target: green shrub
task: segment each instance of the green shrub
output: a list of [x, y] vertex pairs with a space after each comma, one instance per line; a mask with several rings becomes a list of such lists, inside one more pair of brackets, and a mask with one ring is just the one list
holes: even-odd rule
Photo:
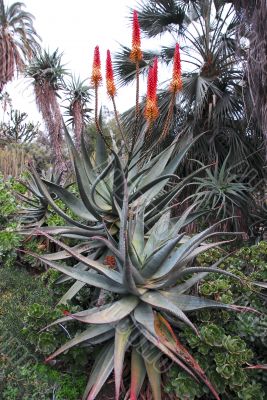
[[[53, 271], [48, 271], [41, 275], [32, 275], [22, 268], [17, 268], [11, 265], [10, 267], [0, 269], [0, 367], [1, 373], [0, 386], [1, 400], [51, 400], [55, 394], [57, 400], [76, 400], [81, 397], [85, 384], [85, 378], [81, 372], [77, 373], [76, 364], [81, 363], [81, 354], [73, 352], [70, 356], [66, 355], [65, 360], [70, 359], [74, 368], [65, 367], [68, 363], [63, 364], [59, 370], [47, 365], [42, 365], [45, 356], [57, 346], [62, 344], [66, 339], [66, 333], [56, 328], [53, 332], [39, 334], [40, 329], [53, 319], [62, 315], [62, 307], [55, 308], [55, 295], [51, 287], [59, 275]], [[88, 356], [85, 362], [88, 363]], [[87, 356], [83, 351], [83, 356]]]

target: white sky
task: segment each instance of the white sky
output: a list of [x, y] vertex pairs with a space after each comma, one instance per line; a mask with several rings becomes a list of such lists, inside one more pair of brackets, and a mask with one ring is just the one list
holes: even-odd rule
[[[63, 61], [72, 72], [83, 79], [89, 78], [91, 72], [94, 47], [99, 44], [100, 48], [103, 72], [105, 65], [106, 50], [110, 49], [112, 53], [118, 49], [119, 43], [131, 46], [131, 24], [128, 19], [130, 7], [134, 8], [138, 4], [136, 0], [61, 0], [24, 0], [27, 11], [32, 13], [35, 17], [34, 27], [42, 38], [42, 46], [52, 51], [57, 48], [64, 53]], [[26, 112], [30, 115], [30, 119], [41, 120], [36, 109], [33, 94], [28, 82], [23, 79], [19, 79], [6, 86], [6, 90], [10, 93], [14, 107]], [[120, 88], [117, 98], [118, 109], [122, 112], [134, 104], [135, 91], [133, 87]], [[111, 106], [103, 88], [102, 92], [102, 104]], [[16, 0], [5, 0], [6, 5]], [[159, 41], [154, 41], [153, 45], [160, 45]], [[144, 82], [143, 93], [146, 86]]]

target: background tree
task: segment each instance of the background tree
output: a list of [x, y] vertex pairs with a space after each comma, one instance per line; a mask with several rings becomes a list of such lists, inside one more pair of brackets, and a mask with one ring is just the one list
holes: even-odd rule
[[80, 148], [81, 138], [82, 133], [84, 129], [85, 124], [89, 122], [90, 118], [90, 113], [92, 110], [88, 106], [89, 101], [90, 103], [91, 97], [90, 89], [85, 83], [85, 81], [82, 81], [78, 78], [72, 77], [70, 81], [67, 82], [64, 91], [68, 105], [65, 107], [66, 109], [65, 115], [68, 117], [67, 124], [71, 124], [75, 135], [75, 141], [78, 148]]
[[10, 118], [8, 122], [2, 123], [0, 126], [0, 144], [18, 143], [29, 143], [33, 141], [39, 134], [40, 130], [38, 129], [40, 128], [39, 124], [35, 124], [32, 122], [27, 121], [28, 117], [27, 113], [12, 109], [9, 115]]
[[58, 100], [59, 96], [59, 91], [64, 88], [63, 77], [67, 72], [61, 62], [62, 57], [57, 48], [57, 50], [51, 53], [45, 50], [43, 50], [37, 54], [28, 66], [26, 70], [26, 76], [31, 78], [33, 82], [36, 103], [45, 123], [46, 128], [50, 136], [51, 145], [54, 151], [56, 170], [60, 171], [64, 170], [65, 166], [63, 155], [62, 119], [60, 107]]
[[14, 78], [16, 72], [20, 72], [22, 71], [26, 61], [31, 59], [32, 57], [40, 47], [39, 42], [40, 37], [38, 35], [33, 26], [33, 15], [24, 10], [24, 4], [20, 2], [15, 2], [9, 6], [5, 6], [4, 1], [0, 0], [0, 93], [6, 84]]

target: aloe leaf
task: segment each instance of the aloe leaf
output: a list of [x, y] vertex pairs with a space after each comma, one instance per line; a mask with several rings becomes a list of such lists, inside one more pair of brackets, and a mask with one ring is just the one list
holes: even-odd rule
[[[203, 136], [203, 133], [193, 138], [195, 139], [191, 140], [183, 145], [182, 141], [180, 141], [180, 145], [184, 146], [182, 147], [184, 148], [180, 149], [178, 153], [174, 155], [173, 159], [171, 160], [164, 170], [164, 174], [173, 174], [177, 169], [179, 165], [184, 158], [186, 154], [194, 144], [198, 141], [201, 136]], [[186, 140], [187, 142], [187, 138], [185, 138]]]
[[144, 359], [146, 370], [150, 384], [152, 390], [153, 400], [162, 400], [161, 389], [161, 375], [159, 362], [155, 362], [151, 363], [144, 358]]
[[[73, 251], [72, 250], [71, 248], [62, 242], [58, 240], [43, 232], [40, 232], [50, 240], [55, 243], [60, 247], [64, 249], [76, 259], [87, 266], [101, 273], [107, 277], [111, 279], [117, 283], [122, 284], [122, 278], [121, 274], [106, 267], [97, 261], [91, 259]], [[37, 259], [39, 256], [36, 255]]]
[[144, 250], [145, 243], [144, 242], [144, 229], [145, 231], [144, 222], [144, 209], [142, 206], [137, 214], [136, 212], [134, 231], [133, 232], [131, 243], [134, 248], [136, 252], [136, 254], [142, 254]]
[[128, 292], [123, 288], [123, 286], [102, 275], [93, 272], [87, 271], [83, 271], [79, 269], [75, 269], [71, 267], [48, 260], [44, 257], [40, 255], [32, 253], [29, 253], [51, 267], [52, 268], [57, 270], [72, 278], [89, 285], [92, 286], [111, 291], [111, 292], [124, 294]]
[[160, 218], [154, 225], [148, 233], [148, 239], [145, 246], [144, 250], [143, 259], [147, 259], [152, 253], [155, 248], [157, 247], [156, 244], [160, 242], [163, 235], [164, 236], [168, 231], [170, 219], [170, 212], [165, 213], [167, 214], [163, 214]]
[[[147, 304], [140, 303], [134, 311], [134, 322], [138, 324], [138, 330], [142, 325], [145, 330], [142, 331], [143, 333], [146, 332], [152, 335], [152, 337], [156, 339], [161, 345], [161, 351], [169, 356], [174, 348], [170, 347], [170, 343], [162, 340], [163, 339], [158, 333], [155, 328], [156, 328], [156, 323], [155, 314], [153, 311], [152, 307]], [[176, 358], [170, 358], [174, 361], [190, 375], [194, 377], [193, 373], [189, 369], [177, 356], [179, 357], [179, 353], [175, 351], [176, 355], [174, 357]], [[185, 361], [187, 360], [182, 360]]]
[[197, 379], [194, 373], [180, 360], [179, 359], [166, 345], [162, 343], [159, 337], [156, 337], [149, 332], [145, 327], [139, 324], [138, 328], [140, 331], [146, 338], [149, 341], [157, 347], [162, 353], [166, 355], [174, 362], [190, 375], [191, 377], [197, 381]]
[[[75, 252], [82, 253], [87, 252], [90, 250], [92, 250], [101, 247], [101, 243], [100, 245], [96, 240], [95, 242], [93, 242], [82, 244], [77, 245], [72, 247], [72, 251], [77, 251]], [[48, 260], [54, 261], [66, 259], [72, 257], [69, 253], [64, 250], [62, 251], [57, 251], [59, 252], [45, 254], [45, 258]]]
[[156, 336], [156, 334], [154, 326], [155, 321], [154, 320], [154, 312], [152, 306], [148, 304], [140, 302], [138, 305], [135, 309], [133, 314], [136, 321], [137, 322], [142, 325], [151, 333], [155, 336]]
[[52, 198], [49, 192], [46, 187], [46, 186], [39, 177], [36, 171], [32, 168], [31, 170], [35, 178], [39, 188], [43, 195], [47, 200], [49, 204], [56, 212], [58, 214], [64, 219], [72, 225], [74, 225], [81, 228], [90, 230], [90, 227], [79, 222], [75, 220], [70, 217], [60, 209]]
[[167, 291], [161, 291], [161, 294], [164, 296], [178, 307], [183, 311], [193, 311], [205, 308], [231, 309], [232, 309], [231, 305], [227, 304], [220, 303], [216, 301], [199, 297], [197, 296], [185, 295], [181, 295], [175, 294], [172, 290], [171, 292]]
[[94, 364], [87, 386], [85, 392], [83, 396], [83, 400], [94, 400], [98, 394], [108, 378], [114, 368], [114, 343], [110, 343], [103, 348], [97, 357]]
[[93, 222], [97, 222], [97, 220], [87, 209], [84, 205], [82, 201], [73, 194], [64, 188], [53, 183], [45, 180], [43, 180], [46, 186], [62, 200], [70, 210], [74, 212], [77, 216], [85, 220], [87, 220]]
[[155, 253], [147, 260], [143, 267], [142, 271], [142, 275], [147, 278], [150, 277], [156, 273], [156, 272], [165, 260], [170, 258], [170, 254], [172, 251], [176, 246], [184, 235], [185, 234], [182, 234], [177, 237], [173, 239], [170, 240]]
[[115, 356], [114, 360], [115, 382], [115, 390], [116, 388], [115, 400], [119, 400], [121, 381], [122, 381], [123, 365], [124, 361], [125, 353], [129, 344], [129, 338], [132, 331], [132, 326], [129, 320], [123, 320], [116, 326], [115, 333], [115, 348], [114, 352]]
[[85, 323], [90, 323], [99, 324], [103, 323], [108, 324], [119, 321], [129, 315], [135, 308], [139, 302], [138, 298], [134, 296], [127, 296], [113, 303], [106, 305], [108, 306], [104, 309], [96, 312], [93, 308], [91, 313], [89, 309], [87, 315], [83, 316], [80, 316], [79, 313], [75, 314], [72, 314], [72, 318]]
[[177, 198], [178, 194], [182, 192], [189, 182], [191, 182], [192, 178], [206, 168], [207, 167], [203, 167], [198, 170], [193, 172], [190, 174], [180, 182], [171, 190], [167, 194], [163, 193], [162, 195], [157, 196], [157, 198], [153, 199], [153, 201], [149, 207], [148, 205], [148, 209], [147, 218], [149, 214], [151, 217], [156, 214], [163, 209], [167, 207], [167, 205], [171, 203], [175, 198]]
[[169, 349], [173, 352], [190, 367], [193, 371], [206, 385], [211, 391], [217, 400], [220, 400], [219, 396], [209, 380], [208, 379], [203, 370], [195, 359], [179, 341], [177, 338], [170, 325], [159, 313], [155, 317], [155, 328], [157, 333], [161, 340], [166, 346]]
[[[108, 159], [108, 155], [105, 143], [101, 135], [97, 134], [96, 139], [96, 150], [95, 148], [96, 154], [96, 163], [98, 168], [105, 168], [105, 167], [107, 164]], [[100, 110], [99, 121], [100, 127], [102, 124], [102, 110]]]
[[146, 370], [145, 366], [144, 361], [141, 354], [134, 347], [132, 351], [131, 362], [131, 378], [130, 399], [133, 400], [138, 400], [139, 394], [141, 390], [146, 374]]
[[[213, 248], [218, 247], [224, 244], [227, 244], [231, 242], [237, 240], [235, 239], [231, 240], [227, 240], [218, 242], [214, 242], [206, 244], [203, 244], [198, 247], [187, 254], [186, 257], [182, 258], [182, 259], [179, 264], [180, 264], [180, 267], [187, 265], [192, 261], [199, 255], [208, 250]], [[173, 272], [175, 269], [174, 267]], [[233, 235], [232, 232], [231, 235]]]
[[130, 293], [134, 294], [134, 295], [138, 296], [140, 295], [138, 290], [136, 286], [136, 283], [134, 277], [134, 266], [132, 265], [127, 250], [126, 255], [126, 257], [123, 268], [123, 281], [124, 285]]
[[107, 175], [112, 167], [113, 161], [111, 161], [106, 167], [98, 176], [94, 182], [91, 189], [91, 194], [90, 199], [95, 208], [100, 211], [100, 212], [105, 211], [105, 213], [112, 214], [108, 211], [112, 209], [110, 196], [106, 197], [101, 191], [101, 186], [98, 190], [97, 187], [99, 184], [103, 184], [104, 179]]
[[267, 364], [262, 364], [264, 365], [250, 365], [247, 367], [245, 368], [248, 369], [258, 369], [267, 370]]
[[92, 185], [95, 180], [96, 180], [97, 176], [96, 173], [95, 175], [96, 170], [93, 166], [91, 162], [85, 142], [84, 135], [82, 135], [81, 141], [81, 145], [82, 159], [85, 171], [89, 181]]
[[[61, 235], [65, 237], [78, 237], [83, 239], [84, 240], [88, 240], [88, 237], [92, 237], [93, 235], [100, 234], [104, 234], [103, 229], [100, 228], [102, 227], [90, 227], [90, 230], [76, 227], [69, 226], [53, 227], [46, 227], [42, 226], [41, 231], [43, 233], [45, 233], [55, 235]], [[22, 234], [35, 235], [39, 235], [41, 230], [37, 231], [35, 226], [31, 231], [22, 229], [18, 231]]]
[[76, 281], [69, 289], [60, 300], [59, 299], [58, 305], [60, 304], [64, 304], [66, 305], [68, 301], [75, 297], [78, 292], [86, 285], [86, 283], [78, 281]]
[[[174, 144], [172, 143], [169, 147], [164, 150], [157, 161], [149, 171], [143, 178], [141, 182], [142, 187], [145, 186], [153, 181], [157, 178], [163, 173], [164, 169], [168, 162], [174, 150]], [[168, 174], [169, 173], [165, 173], [164, 175]]]
[[50, 361], [71, 348], [78, 345], [79, 344], [89, 340], [109, 331], [114, 329], [112, 326], [105, 324], [101, 325], [99, 325], [91, 326], [83, 332], [72, 339], [68, 341], [52, 354], [46, 359], [46, 362]]
[[95, 210], [90, 200], [90, 197], [88, 193], [90, 193], [91, 185], [92, 184], [89, 179], [85, 170], [85, 168], [80, 158], [80, 156], [74, 145], [65, 125], [63, 125], [66, 139], [72, 154], [74, 167], [75, 171], [78, 188], [84, 205], [88, 210], [97, 220], [101, 220], [100, 216]]
[[88, 341], [88, 344], [93, 346], [101, 344], [102, 346], [103, 344], [103, 343], [111, 339], [114, 341], [115, 335], [115, 330], [113, 329], [107, 332], [93, 338]]
[[175, 293], [178, 295], [185, 293], [186, 291], [190, 289], [195, 285], [201, 280], [205, 278], [208, 274], [207, 272], [203, 272], [203, 273], [196, 274], [182, 283], [174, 287], [169, 290], [170, 293], [174, 292]]
[[190, 267], [185, 269], [181, 271], [178, 271], [176, 277], [175, 275], [175, 279], [182, 279], [180, 278], [188, 274], [203, 272], [216, 273], [227, 276], [240, 281], [241, 283], [242, 281], [243, 280], [239, 277], [227, 271], [221, 269], [210, 267]]
[[[113, 152], [114, 158], [114, 172], [113, 191], [113, 195], [119, 207], [122, 208], [123, 204], [125, 185], [125, 178], [123, 169], [120, 160], [118, 156], [115, 152]], [[113, 211], [114, 209], [114, 204], [113, 206]]]
[[151, 189], [153, 189], [153, 197], [162, 190], [162, 188], [166, 185], [168, 180], [172, 178], [177, 178], [177, 176], [172, 174], [170, 175], [165, 175], [158, 177], [152, 181], [145, 185], [141, 187], [130, 196], [129, 201], [133, 202], [142, 196], [143, 200], [146, 192], [147, 192]]
[[[71, 315], [67, 310], [65, 313], [64, 311], [65, 316], [54, 321], [43, 328], [39, 331], [41, 332], [48, 329], [53, 326], [63, 324], [66, 322], [68, 322], [73, 321], [73, 317]], [[99, 311], [100, 308], [101, 310], [105, 309], [110, 305], [103, 305], [105, 306], [97, 307], [96, 307], [92, 309], [81, 311], [75, 314], [77, 316], [87, 316], [88, 314], [91, 315], [91, 313]]]
[[258, 282], [256, 281], [251, 283], [259, 287], [264, 288], [266, 289], [267, 287], [267, 283], [263, 282]]
[[165, 263], [164, 262], [155, 274], [154, 274], [152, 278], [155, 279], [159, 278], [166, 277], [171, 270], [175, 267], [177, 263], [190, 253], [201, 243], [205, 240], [211, 236], [210, 235], [214, 228], [225, 220], [224, 220], [217, 223], [198, 234], [189, 239], [188, 241], [183, 244], [174, 252], [172, 254]]
[[153, 291], [149, 291], [142, 295], [140, 299], [144, 302], [151, 305], [157, 309], [161, 309], [176, 316], [177, 317], [189, 326], [198, 334], [198, 332], [195, 326], [194, 325], [188, 318], [180, 308], [170, 301], [159, 292]]

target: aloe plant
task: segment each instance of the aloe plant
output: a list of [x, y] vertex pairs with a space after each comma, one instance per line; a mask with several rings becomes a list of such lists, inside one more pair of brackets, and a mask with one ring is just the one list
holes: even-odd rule
[[[64, 324], [74, 320], [88, 324], [87, 328], [64, 345], [48, 358], [48, 362], [72, 347], [85, 342], [94, 345], [103, 343], [104, 347], [97, 357], [83, 399], [94, 399], [113, 370], [115, 374], [116, 399], [119, 399], [125, 353], [130, 351], [132, 356], [131, 399], [137, 398], [147, 374], [155, 399], [161, 399], [161, 386], [160, 367], [164, 354], [197, 380], [202, 380], [219, 400], [218, 395], [202, 369], [179, 341], [172, 327], [173, 323], [182, 329], [183, 325], [188, 325], [197, 333], [197, 329], [189, 318], [188, 313], [205, 308], [223, 308], [231, 310], [242, 310], [235, 306], [227, 305], [189, 294], [191, 288], [210, 272], [232, 275], [218, 268], [219, 263], [205, 268], [194, 267], [193, 261], [197, 255], [221, 243], [207, 241], [220, 233], [214, 231], [219, 223], [192, 237], [186, 237], [183, 231], [185, 226], [200, 214], [194, 212], [194, 204], [179, 218], [171, 218], [169, 203], [183, 188], [187, 182], [177, 182], [168, 192], [164, 190], [168, 182], [175, 177], [174, 171], [190, 145], [185, 146], [174, 156], [174, 149], [178, 147], [176, 141], [161, 154], [141, 164], [140, 153], [131, 160], [120, 157], [112, 150], [110, 156], [100, 136], [94, 160], [88, 157], [84, 142], [82, 146], [83, 156], [79, 155], [67, 131], [66, 135], [72, 155], [79, 192], [79, 198], [58, 184], [41, 179], [33, 168], [32, 173], [39, 190], [49, 203], [69, 224], [63, 227], [43, 228], [35, 233], [47, 236], [61, 251], [36, 257], [49, 266], [63, 273], [60, 282], [72, 281], [72, 285], [61, 300], [63, 304], [74, 297], [84, 286], [88, 285], [103, 293], [101, 303], [79, 313], [67, 315], [49, 325]], [[80, 219], [73, 220], [58, 207], [51, 193], [59, 197]], [[79, 243], [73, 247], [55, 238], [57, 234], [78, 239]], [[72, 268], [63, 261], [71, 258], [78, 261]], [[106, 261], [111, 259], [115, 261], [108, 266]], [[139, 383], [135, 383], [138, 375]]]
[[[131, 352], [132, 364], [131, 371], [131, 399], [137, 399], [146, 375], [148, 376], [154, 399], [161, 399], [161, 378], [160, 367], [165, 355], [197, 380], [201, 380], [210, 388], [215, 398], [219, 399], [218, 395], [202, 369], [179, 341], [171, 325], [175, 324], [180, 331], [187, 324], [198, 334], [197, 329], [189, 318], [188, 313], [206, 308], [224, 309], [242, 311], [241, 307], [221, 303], [189, 294], [191, 288], [210, 272], [235, 276], [218, 268], [219, 263], [203, 268], [190, 266], [197, 255], [221, 243], [206, 241], [220, 232], [214, 232], [219, 223], [190, 238], [186, 238], [182, 230], [187, 217], [192, 208], [174, 223], [169, 212], [161, 216], [145, 235], [144, 206], [138, 207], [134, 216], [130, 217], [127, 188], [124, 193], [122, 207], [118, 206], [120, 226], [117, 237], [107, 239], [103, 237], [91, 236], [91, 248], [95, 248], [94, 254], [87, 254], [90, 246], [82, 245], [73, 248], [44, 232], [42, 233], [63, 250], [54, 254], [36, 256], [43, 262], [64, 274], [62, 280], [71, 279], [75, 280], [62, 302], [72, 297], [85, 285], [103, 290], [111, 295], [105, 297], [103, 304], [74, 314], [65, 313], [64, 317], [52, 323], [46, 329], [56, 324], [66, 324], [70, 321], [76, 320], [87, 325], [85, 330], [66, 343], [47, 359], [48, 362], [71, 348], [85, 342], [92, 345], [103, 343], [103, 348], [97, 356], [83, 399], [94, 399], [113, 370], [115, 374], [116, 399], [119, 399], [125, 353]], [[115, 268], [111, 268], [103, 263], [103, 256], [96, 260], [96, 254], [102, 246], [102, 253], [115, 259]], [[70, 267], [61, 261], [73, 256], [80, 263], [75, 267]], [[123, 175], [125, 189], [127, 179]]]
[[[198, 171], [181, 180], [176, 174], [176, 170], [193, 143], [177, 138], [163, 151], [157, 155], [153, 154], [153, 147], [148, 150], [144, 144], [146, 136], [151, 133], [157, 108], [155, 86], [157, 71], [155, 62], [150, 72], [150, 97], [147, 106], [148, 125], [144, 131], [138, 132], [139, 105], [137, 95], [136, 110], [136, 123], [131, 132], [126, 135], [119, 126], [121, 134], [121, 145], [112, 147], [105, 140], [97, 114], [98, 88], [101, 78], [99, 47], [95, 48], [92, 81], [95, 91], [96, 105], [95, 119], [98, 135], [96, 153], [89, 154], [83, 137], [79, 153], [65, 127], [65, 136], [69, 147], [77, 184], [78, 195], [55, 183], [40, 178], [35, 170], [31, 170], [39, 191], [49, 204], [66, 222], [66, 226], [42, 228], [26, 231], [45, 236], [62, 249], [56, 253], [37, 255], [30, 253], [52, 268], [63, 273], [58, 282], [73, 281], [71, 286], [60, 302], [66, 304], [87, 284], [92, 290], [95, 296], [88, 298], [89, 309], [73, 314], [66, 311], [63, 317], [44, 328], [76, 321], [80, 324], [77, 335], [48, 357], [48, 362], [73, 347], [81, 344], [100, 345], [101, 349], [95, 360], [83, 398], [89, 400], [94, 400], [114, 369], [115, 376], [115, 400], [120, 398], [126, 352], [131, 355], [131, 381], [128, 396], [132, 400], [138, 399], [147, 375], [150, 384], [154, 400], [161, 400], [161, 374], [167, 358], [178, 365], [197, 381], [203, 381], [218, 400], [219, 396], [201, 367], [180, 342], [176, 335], [187, 325], [198, 335], [197, 328], [189, 317], [190, 312], [208, 308], [222, 308], [239, 312], [246, 308], [221, 303], [190, 294], [190, 289], [210, 272], [236, 277], [230, 273], [218, 268], [220, 262], [205, 268], [195, 267], [194, 260], [200, 253], [225, 242], [209, 241], [220, 233], [216, 231], [220, 222], [191, 237], [185, 237], [184, 227], [204, 212], [195, 212], [195, 205], [190, 206], [179, 218], [172, 218], [171, 213], [173, 202], [190, 182]], [[177, 54], [177, 64], [173, 74], [172, 99], [162, 137], [168, 134], [176, 94], [179, 87], [180, 67]], [[137, 17], [135, 14], [132, 59], [137, 65], [142, 57]], [[57, 196], [78, 218], [72, 218], [58, 207], [52, 196]], [[109, 94], [115, 106], [112, 69], [109, 63]], [[76, 244], [72, 247], [64, 241], [64, 237], [76, 239]], [[76, 260], [76, 266], [67, 265], [70, 258]], [[85, 324], [85, 329], [80, 333], [81, 323]], [[118, 112], [115, 119], [120, 124]], [[97, 305], [92, 299], [98, 298]]]

